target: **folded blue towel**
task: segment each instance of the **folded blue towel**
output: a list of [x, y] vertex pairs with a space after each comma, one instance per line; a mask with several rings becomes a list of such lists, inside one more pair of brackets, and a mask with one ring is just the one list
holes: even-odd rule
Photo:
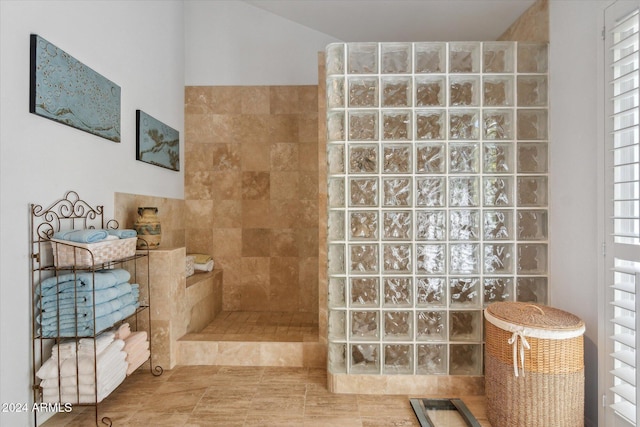
[[[73, 321], [76, 317], [81, 320], [90, 320], [93, 315], [94, 309], [93, 305], [86, 306], [72, 305], [65, 305], [57, 309], [45, 309], [41, 311], [38, 320], [40, 324], [55, 324], [58, 317], [62, 323], [68, 320]], [[130, 297], [123, 296], [100, 304], [95, 305], [95, 314], [96, 318], [110, 314], [135, 301], [131, 294], [126, 294]]]
[[105, 289], [97, 289], [93, 291], [75, 291], [76, 287], [64, 285], [62, 291], [58, 293], [53, 292], [42, 297], [37, 303], [37, 307], [44, 310], [53, 310], [77, 306], [89, 306], [93, 304], [94, 300], [96, 305], [115, 299], [122, 295], [133, 292], [130, 283], [124, 283]]
[[72, 241], [78, 243], [94, 243], [98, 241], [104, 240], [108, 236], [108, 232], [104, 230], [100, 229], [82, 229], [84, 230], [79, 230], [61, 231], [54, 234], [53, 237], [55, 239]]
[[109, 269], [98, 271], [94, 273], [86, 272], [64, 274], [59, 276], [55, 276], [45, 279], [40, 285], [40, 291], [42, 296], [54, 294], [68, 289], [80, 291], [85, 291], [92, 290], [95, 285], [95, 289], [105, 289], [129, 281], [130, 277], [130, 273], [123, 269]]
[[131, 229], [124, 229], [120, 230], [116, 229], [108, 229], [107, 231], [109, 235], [111, 235], [119, 237], [120, 239], [124, 239], [128, 238], [137, 237], [137, 233], [135, 230]]

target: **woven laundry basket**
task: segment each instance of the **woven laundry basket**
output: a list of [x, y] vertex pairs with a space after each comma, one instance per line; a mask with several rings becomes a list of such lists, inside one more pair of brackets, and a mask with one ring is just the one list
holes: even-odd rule
[[583, 344], [584, 322], [576, 316], [561, 310], [542, 305], [518, 302], [500, 302], [489, 305], [485, 310], [485, 386], [488, 419], [493, 427], [519, 426], [536, 427], [584, 427], [584, 361]]

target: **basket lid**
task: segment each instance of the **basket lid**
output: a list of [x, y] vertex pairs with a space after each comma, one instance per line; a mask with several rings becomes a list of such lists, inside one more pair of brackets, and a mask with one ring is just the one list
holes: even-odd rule
[[580, 334], [584, 331], [585, 324], [580, 318], [572, 314], [562, 310], [548, 306], [538, 304], [521, 302], [496, 302], [488, 306], [485, 311], [485, 315], [489, 321], [495, 320], [500, 323], [505, 322], [510, 324], [524, 327], [528, 329], [533, 329], [551, 331], [573, 331]]

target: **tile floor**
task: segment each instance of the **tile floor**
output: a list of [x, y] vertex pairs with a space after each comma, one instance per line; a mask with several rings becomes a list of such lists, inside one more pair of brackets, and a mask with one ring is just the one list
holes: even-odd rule
[[208, 335], [207, 340], [230, 341], [254, 341], [277, 342], [306, 342], [318, 340], [318, 315], [309, 313], [265, 312], [222, 312], [207, 326], [197, 334]]
[[[173, 426], [177, 427], [218, 426], [232, 427], [237, 426], [326, 426], [335, 427], [420, 426], [409, 404], [409, 398], [427, 396], [331, 394], [326, 389], [326, 373], [324, 369], [304, 368], [201, 366], [178, 366], [158, 377], [152, 376], [147, 370], [139, 369], [98, 406], [98, 417], [109, 416], [114, 426]], [[71, 426], [84, 427], [95, 424], [95, 412], [93, 407], [77, 407], [70, 413], [56, 415], [43, 425], [47, 427]], [[483, 396], [460, 396], [483, 427], [490, 427], [485, 415], [485, 401]], [[460, 426], [465, 424], [443, 422], [442, 426]]]

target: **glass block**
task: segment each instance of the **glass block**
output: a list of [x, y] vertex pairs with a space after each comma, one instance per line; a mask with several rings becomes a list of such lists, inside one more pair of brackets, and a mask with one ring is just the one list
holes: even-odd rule
[[351, 43], [347, 45], [347, 55], [348, 73], [353, 74], [374, 74], [378, 72], [378, 43]]
[[451, 206], [470, 207], [479, 206], [480, 199], [479, 194], [479, 177], [449, 177], [449, 205]]
[[449, 131], [450, 139], [467, 140], [477, 140], [479, 137], [479, 112], [475, 110], [452, 110], [449, 114], [450, 120], [449, 118], [450, 124]]
[[449, 311], [449, 337], [450, 341], [476, 341], [478, 342], [482, 340], [482, 311], [478, 310], [456, 311]]
[[412, 279], [409, 277], [388, 277], [384, 279], [384, 290], [385, 306], [406, 306], [410, 307], [412, 304], [412, 295], [411, 291], [412, 287]]
[[378, 246], [375, 244], [349, 245], [350, 255], [350, 271], [353, 273], [374, 273], [378, 271]]
[[445, 245], [441, 244], [421, 244], [416, 246], [416, 250], [417, 254], [416, 259], [416, 264], [417, 271], [432, 274], [445, 274], [445, 263], [446, 255]]
[[450, 307], [479, 307], [480, 303], [480, 278], [450, 278]]
[[334, 340], [344, 340], [346, 337], [346, 315], [345, 311], [333, 310], [329, 312], [328, 329], [329, 337]]
[[374, 211], [351, 211], [349, 215], [350, 219], [350, 237], [355, 240], [376, 240], [378, 236], [378, 212]]
[[477, 77], [469, 77], [465, 78], [457, 77], [450, 77], [449, 82], [449, 106], [479, 106], [480, 102], [480, 79]]
[[548, 212], [545, 210], [518, 210], [517, 233], [518, 240], [546, 240], [548, 236]]
[[483, 173], [493, 173], [497, 174], [502, 173], [508, 173], [514, 171], [513, 164], [513, 145], [506, 143], [484, 143], [483, 146], [484, 153], [483, 160]]
[[517, 52], [518, 72], [523, 73], [546, 73], [548, 70], [548, 44], [544, 43], [524, 43], [520, 42], [518, 45]]
[[521, 206], [542, 207], [547, 205], [547, 186], [548, 184], [547, 177], [539, 176], [523, 176], [517, 178], [517, 193], [518, 205]]
[[412, 339], [412, 322], [412, 313], [409, 311], [389, 311], [384, 313], [384, 339], [389, 340], [407, 340]]
[[326, 86], [327, 96], [327, 106], [329, 109], [336, 108], [345, 108], [344, 77], [328, 77]]
[[497, 243], [493, 244], [484, 244], [484, 257], [483, 257], [484, 273], [495, 274], [509, 274], [513, 272], [513, 246], [510, 244]]
[[394, 272], [407, 273], [411, 272], [412, 265], [411, 264], [412, 257], [411, 250], [411, 245], [407, 244], [387, 244], [383, 245], [384, 261], [384, 272]]
[[548, 101], [548, 91], [547, 76], [518, 76], [517, 82], [518, 106], [531, 107], [543, 107], [547, 105]]
[[342, 244], [330, 244], [328, 247], [328, 268], [329, 274], [344, 274], [345, 270], [345, 246]]
[[408, 107], [412, 106], [412, 86], [410, 77], [382, 77], [381, 81], [382, 107]]
[[548, 172], [548, 146], [546, 142], [535, 143], [531, 142], [522, 142], [518, 144], [517, 152], [518, 172], [523, 173], [544, 173]]
[[480, 43], [467, 43], [453, 42], [449, 44], [449, 73], [478, 73], [480, 70]]
[[483, 110], [483, 138], [486, 140], [508, 140], [513, 139], [513, 115], [511, 110]]
[[361, 278], [351, 278], [350, 281], [351, 305], [355, 306], [379, 307], [379, 282], [378, 278], [372, 277], [363, 277]]
[[327, 46], [326, 51], [326, 75], [339, 74], [344, 74], [344, 49], [345, 45], [342, 43], [335, 43]]
[[483, 290], [484, 294], [484, 305], [485, 307], [490, 304], [495, 302], [512, 301], [513, 289], [512, 278], [485, 278]]
[[446, 228], [445, 211], [427, 210], [422, 211], [417, 211], [416, 216], [416, 240], [425, 240], [438, 241], [445, 240], [446, 236]]
[[484, 212], [484, 220], [483, 227], [485, 240], [508, 240], [513, 239], [514, 234], [512, 230], [513, 228], [513, 220], [512, 211], [486, 210]]
[[328, 368], [330, 372], [335, 373], [346, 373], [346, 344], [328, 343], [328, 352], [327, 356], [328, 362]]
[[329, 306], [332, 308], [338, 307], [338, 308], [346, 306], [345, 291], [345, 279], [341, 278], [329, 278], [328, 294], [328, 298]]
[[417, 107], [434, 106], [445, 106], [446, 80], [444, 76], [423, 76], [421, 77], [415, 77], [415, 83], [416, 99], [415, 103]]
[[482, 375], [482, 344], [450, 344], [449, 375]]
[[410, 240], [412, 227], [412, 213], [409, 211], [384, 211], [384, 229], [383, 238], [386, 240]]
[[385, 145], [383, 147], [384, 158], [383, 171], [385, 173], [391, 173], [402, 174], [411, 173], [411, 157], [412, 145], [407, 144], [405, 145]]
[[479, 265], [479, 245], [475, 244], [464, 243], [464, 244], [450, 244], [449, 273], [456, 274], [474, 274], [479, 273], [480, 266]]
[[430, 144], [416, 144], [416, 172], [421, 173], [444, 173], [446, 161], [445, 160], [445, 145], [441, 143], [432, 143]]
[[350, 191], [350, 206], [377, 206], [378, 202], [378, 183], [377, 178], [351, 178], [349, 183]]
[[384, 374], [413, 374], [413, 346], [406, 344], [396, 344], [384, 345]]
[[418, 340], [429, 341], [445, 341], [447, 337], [447, 324], [446, 326], [447, 314], [443, 311], [418, 311], [417, 314], [416, 337]]
[[411, 111], [382, 111], [383, 125], [383, 140], [387, 141], [390, 140], [405, 141], [412, 138], [411, 117]]
[[479, 149], [477, 144], [471, 144], [449, 143], [449, 173], [478, 173], [480, 169]]
[[378, 173], [378, 145], [351, 145], [349, 148], [349, 172], [353, 174], [368, 173]]
[[411, 67], [412, 51], [410, 43], [382, 43], [381, 46], [382, 64], [382, 68], [381, 72], [384, 74], [393, 74], [410, 73], [412, 68]]
[[345, 195], [344, 180], [341, 178], [329, 178], [328, 183], [328, 203], [329, 207], [339, 208], [345, 206]]
[[517, 136], [519, 140], [546, 140], [548, 137], [548, 115], [546, 109], [530, 110], [519, 109], [517, 113], [517, 118], [518, 122], [517, 129]]
[[447, 374], [447, 346], [444, 344], [421, 344], [417, 346], [417, 373], [420, 374], [432, 375], [441, 374]]
[[517, 244], [517, 269], [519, 274], [547, 274], [547, 244], [535, 244]]
[[492, 76], [483, 78], [483, 105], [490, 107], [505, 107], [514, 105], [514, 88], [513, 77], [509, 76], [499, 77]]
[[379, 320], [377, 311], [353, 311], [351, 314], [351, 337], [355, 339], [376, 339], [379, 335]]
[[447, 303], [445, 282], [444, 278], [432, 277], [421, 277], [416, 279], [416, 302], [417, 306], [423, 307], [427, 306], [432, 307], [446, 307]]
[[374, 141], [378, 139], [378, 117], [377, 112], [349, 112], [349, 139], [355, 141], [368, 141], [366, 140]]
[[345, 141], [345, 126], [344, 113], [340, 112], [332, 112], [328, 114], [327, 121], [327, 135], [328, 141]]
[[428, 42], [424, 43], [415, 43], [415, 73], [441, 73], [445, 72], [446, 44], [438, 42]]
[[378, 107], [378, 79], [374, 77], [350, 77], [348, 81], [349, 93], [348, 101], [349, 107]]
[[547, 297], [548, 293], [547, 284], [547, 278], [541, 277], [534, 277], [530, 278], [520, 277], [517, 281], [517, 301], [522, 302], [530, 302], [542, 304], [547, 304]]
[[512, 177], [501, 177], [487, 177], [483, 178], [483, 198], [484, 206], [495, 207], [504, 207], [513, 205], [513, 182]]
[[416, 139], [421, 140], [440, 140], [444, 139], [445, 125], [445, 114], [444, 110], [425, 110], [425, 111], [416, 111]]
[[515, 44], [512, 42], [485, 42], [483, 45], [483, 69], [485, 73], [510, 73], [514, 71], [514, 50]]
[[384, 191], [383, 206], [410, 206], [411, 202], [411, 179], [407, 178], [383, 178], [383, 189]]
[[379, 345], [375, 344], [351, 344], [351, 365], [350, 372], [362, 374], [378, 374], [380, 368], [379, 349]]
[[434, 177], [430, 178], [416, 178], [416, 206], [435, 207], [445, 206], [446, 184], [446, 178], [442, 177]]
[[480, 234], [480, 212], [475, 210], [451, 210], [449, 215], [450, 221], [449, 228], [451, 240], [477, 240]]
[[328, 238], [330, 241], [337, 240], [344, 240], [345, 236], [344, 227], [345, 229], [345, 213], [342, 211], [330, 211], [328, 214]]
[[327, 152], [328, 174], [341, 174], [345, 173], [344, 146], [343, 144], [330, 144], [327, 148]]

